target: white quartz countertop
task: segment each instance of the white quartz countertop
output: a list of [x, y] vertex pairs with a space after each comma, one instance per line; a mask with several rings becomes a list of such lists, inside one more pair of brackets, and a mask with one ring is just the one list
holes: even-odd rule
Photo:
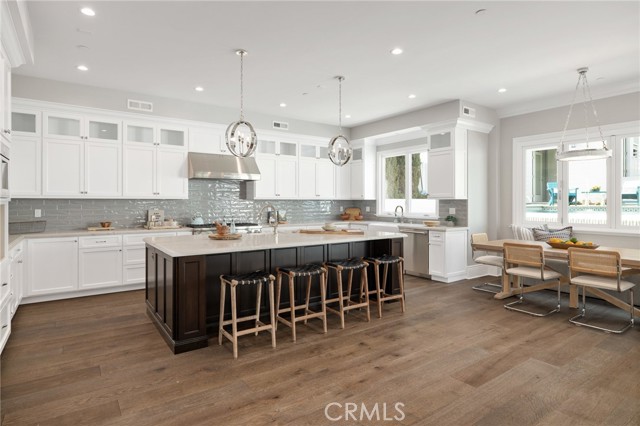
[[139, 227], [141, 228], [117, 228], [112, 230], [102, 231], [75, 230], [67, 231], [54, 231], [37, 233], [21, 234], [13, 234], [8, 236], [9, 244], [9, 249], [13, 248], [16, 244], [25, 239], [54, 238], [73, 237], [96, 236], [113, 235], [136, 234], [143, 234], [147, 233], [151, 234], [173, 232], [182, 232], [186, 231], [191, 232], [191, 228], [187, 227], [183, 227], [170, 229], [150, 229]]
[[214, 240], [203, 234], [187, 236], [163, 237], [152, 237], [143, 239], [148, 245], [155, 248], [172, 257], [194, 256], [199, 255], [220, 254], [232, 252], [251, 251], [283, 248], [331, 244], [407, 237], [401, 233], [372, 231], [366, 231], [363, 236], [345, 233], [345, 235], [325, 234], [308, 234], [293, 232], [277, 233], [243, 234], [241, 238], [236, 240]]

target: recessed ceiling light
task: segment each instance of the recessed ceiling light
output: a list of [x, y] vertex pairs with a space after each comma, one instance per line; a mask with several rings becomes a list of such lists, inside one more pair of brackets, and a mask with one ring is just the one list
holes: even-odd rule
[[285, 107], [288, 105], [285, 103], [280, 103], [279, 106], [284, 108]]
[[195, 86], [195, 91], [201, 92], [205, 90], [204, 89], [202, 86], [197, 86], [196, 88]]
[[508, 90], [505, 88], [500, 88], [499, 90], [498, 88], [498, 93], [504, 93]]
[[345, 118], [351, 118], [351, 115], [347, 115], [349, 114], [345, 115]]
[[399, 55], [403, 53], [403, 49], [396, 47], [397, 48], [393, 48], [390, 52], [394, 55]]
[[415, 99], [416, 97], [416, 95], [414, 94], [409, 94], [408, 97], [410, 99]]
[[78, 70], [83, 71], [88, 71], [89, 68], [85, 65], [78, 65], [77, 68]]
[[85, 7], [80, 10], [82, 14], [86, 15], [87, 16], [95, 16], [95, 12], [93, 9], [86, 7]]

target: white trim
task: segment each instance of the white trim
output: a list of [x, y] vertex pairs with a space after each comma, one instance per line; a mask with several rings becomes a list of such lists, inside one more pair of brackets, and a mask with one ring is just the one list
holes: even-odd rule
[[[543, 134], [523, 136], [513, 138], [514, 149], [518, 144], [531, 145], [537, 145], [554, 142], [555, 140], [559, 144], [562, 131], [558, 131]], [[604, 125], [600, 126], [605, 136], [609, 135], [609, 136], [622, 133], [627, 133], [640, 132], [640, 120], [625, 122]], [[565, 134], [565, 139], [573, 139], [585, 134], [585, 128], [576, 128], [578, 129], [568, 130]], [[597, 126], [588, 127], [589, 134], [597, 135]]]
[[479, 264], [476, 264], [467, 266], [466, 271], [466, 279], [473, 279], [485, 276], [493, 276], [497, 277], [501, 276], [500, 269], [496, 267], [487, 265]]
[[114, 286], [110, 287], [96, 288], [87, 290], [83, 290], [42, 295], [27, 296], [23, 296], [20, 305], [50, 301], [68, 299], [79, 297], [84, 297], [88, 296], [114, 293], [128, 291], [139, 290], [145, 288], [145, 282], [140, 283]]

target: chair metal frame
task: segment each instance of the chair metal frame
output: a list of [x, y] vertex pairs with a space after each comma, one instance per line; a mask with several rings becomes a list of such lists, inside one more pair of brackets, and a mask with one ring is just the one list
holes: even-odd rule
[[[485, 255], [496, 259], [500, 259], [501, 265], [499, 266], [489, 262], [485, 262], [481, 260], [482, 256], [476, 259], [476, 252], [480, 252], [487, 253], [484, 251], [475, 249], [473, 244], [487, 242], [489, 241], [487, 233], [473, 233], [470, 238], [472, 251], [472, 258], [474, 262], [485, 265], [499, 267], [502, 273], [503, 269], [503, 258], [497, 256]], [[496, 294], [502, 291], [502, 283], [485, 282], [471, 287], [474, 290]]]
[[[504, 272], [514, 277], [514, 284], [521, 289], [516, 301], [504, 305], [505, 309], [511, 310], [524, 313], [538, 317], [544, 317], [556, 312], [560, 312], [561, 300], [561, 294], [560, 289], [561, 285], [560, 274], [546, 267], [544, 261], [544, 252], [542, 246], [530, 244], [510, 243], [504, 243]], [[551, 287], [557, 283], [557, 303], [555, 308], [545, 313], [539, 313], [515, 307], [524, 303], [524, 293], [527, 293]], [[535, 277], [516, 274], [508, 271], [514, 269], [512, 266], [518, 267], [523, 266], [530, 269], [539, 268], [540, 277]], [[520, 277], [532, 278], [542, 280], [544, 283], [531, 286], [525, 290], [524, 285], [520, 283]], [[511, 251], [529, 251], [531, 256], [527, 258], [519, 257]], [[551, 273], [551, 278], [545, 278], [545, 271]]]
[[[577, 286], [579, 295], [580, 286], [582, 289], [582, 305], [579, 314], [569, 319], [570, 322], [578, 326], [582, 326], [600, 330], [609, 333], [620, 334], [634, 326], [634, 295], [633, 288], [635, 284], [632, 284], [628, 289], [630, 293], [630, 318], [628, 323], [623, 327], [619, 329], [612, 329], [577, 320], [586, 316], [586, 297], [587, 287], [591, 287], [588, 283], [573, 282], [574, 278], [582, 276], [592, 276], [609, 278], [616, 281], [616, 290], [621, 293], [627, 290], [620, 287], [623, 282], [622, 278], [624, 271], [621, 264], [621, 258], [619, 252], [601, 250], [595, 251], [579, 248], [568, 248], [569, 257], [570, 279], [571, 285]], [[609, 264], [593, 259], [587, 262], [590, 266], [584, 267], [579, 265], [581, 256], [584, 258], [597, 257], [601, 260], [603, 256], [610, 257], [611, 262]]]

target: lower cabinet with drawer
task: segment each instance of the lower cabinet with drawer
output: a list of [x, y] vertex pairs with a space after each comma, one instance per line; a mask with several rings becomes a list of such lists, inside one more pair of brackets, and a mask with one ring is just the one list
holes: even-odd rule
[[31, 239], [27, 241], [27, 267], [28, 273], [26, 297], [74, 291], [78, 289], [78, 237], [65, 237], [63, 238], [53, 238]]
[[466, 278], [466, 264], [467, 228], [462, 228], [458, 229], [455, 228], [445, 231], [434, 230], [429, 232], [429, 274], [432, 280], [448, 283], [461, 280]]
[[107, 235], [109, 236], [91, 237], [81, 237], [79, 240], [79, 290], [106, 287], [113, 287], [122, 285], [123, 281], [122, 254], [122, 237], [119, 235]]

